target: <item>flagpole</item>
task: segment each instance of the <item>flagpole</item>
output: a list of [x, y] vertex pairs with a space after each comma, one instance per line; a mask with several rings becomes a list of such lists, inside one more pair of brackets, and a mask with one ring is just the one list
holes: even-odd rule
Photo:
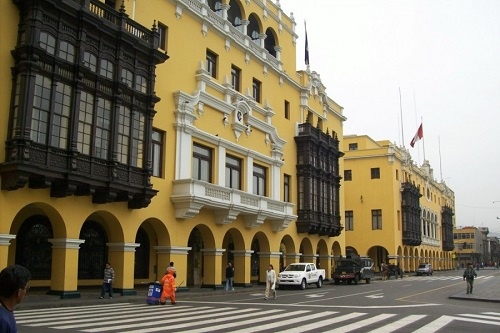
[[403, 121], [402, 104], [401, 93], [400, 86], [399, 89], [399, 94], [400, 108], [401, 126], [401, 132], [403, 145], [403, 149], [405, 146], [404, 134]]
[[[423, 151], [424, 163], [426, 159], [425, 154], [425, 138], [423, 135], [422, 140]], [[421, 126], [423, 126], [423, 117], [421, 117]]]
[[304, 20], [305, 36], [305, 59], [304, 57], [305, 64], [307, 67], [307, 71], [309, 71], [309, 64], [310, 66], [309, 57], [308, 40], [307, 31], [306, 20]]
[[443, 182], [442, 167], [441, 158], [440, 141], [440, 136], [438, 136], [438, 143], [439, 157], [440, 173], [441, 182]]

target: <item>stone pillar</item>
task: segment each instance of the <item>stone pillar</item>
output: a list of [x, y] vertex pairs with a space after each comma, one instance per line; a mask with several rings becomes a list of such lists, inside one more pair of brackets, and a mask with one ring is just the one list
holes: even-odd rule
[[11, 240], [15, 239], [17, 235], [5, 234], [0, 234], [0, 267], [4, 268], [5, 267], [9, 265], [9, 259], [8, 261], [9, 255], [9, 248]]
[[333, 272], [332, 271], [332, 267], [330, 263], [333, 256], [329, 255], [320, 255], [319, 257], [319, 261], [320, 265], [316, 268], [325, 269], [325, 273], [324, 280], [327, 281], [329, 280]]
[[61, 299], [76, 298], [80, 298], [81, 296], [77, 290], [78, 286], [78, 262], [80, 245], [85, 242], [85, 240], [77, 239], [71, 239], [60, 238], [56, 239], [48, 239], [48, 241], [52, 243], [52, 259], [51, 276], [50, 289], [48, 294], [53, 295], [59, 295]]
[[290, 264], [294, 263], [299, 262], [302, 255], [302, 253], [286, 253], [284, 259], [285, 263], [285, 268]]
[[222, 271], [222, 255], [225, 249], [202, 249], [203, 257], [203, 280], [202, 287], [204, 288], [223, 289], [221, 273]]
[[316, 263], [316, 258], [319, 256], [316, 254], [302, 254], [302, 256], [303, 262], [307, 262]]
[[250, 279], [251, 277], [251, 254], [255, 251], [251, 250], [233, 250], [232, 252], [234, 256], [234, 263], [235, 271], [234, 284], [235, 286], [250, 287], [252, 286]]
[[130, 295], [135, 295], [138, 293], [134, 288], [134, 275], [135, 249], [141, 245], [137, 243], [107, 243], [109, 250], [109, 255], [108, 257], [115, 274], [115, 279], [113, 285], [113, 291], [119, 293], [123, 296]]
[[259, 279], [258, 283], [261, 284], [265, 284], [266, 282], [266, 272], [270, 264], [273, 265], [274, 269], [278, 275], [279, 271], [279, 267], [280, 259], [282, 252], [258, 252], [260, 265], [259, 266]]
[[178, 289], [187, 290], [187, 258], [188, 252], [193, 248], [189, 247], [167, 246], [155, 246], [154, 248], [157, 254], [156, 273], [155, 280], [159, 281], [163, 276], [166, 272], [166, 268], [170, 266], [170, 262], [173, 262], [176, 269], [177, 278], [176, 279], [176, 284]]

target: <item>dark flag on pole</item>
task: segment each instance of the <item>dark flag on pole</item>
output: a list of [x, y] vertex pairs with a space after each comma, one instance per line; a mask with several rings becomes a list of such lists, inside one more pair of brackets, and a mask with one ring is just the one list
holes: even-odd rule
[[306, 22], [304, 22], [305, 26], [305, 63], [308, 67], [309, 65], [309, 57], [308, 42], [307, 31]]

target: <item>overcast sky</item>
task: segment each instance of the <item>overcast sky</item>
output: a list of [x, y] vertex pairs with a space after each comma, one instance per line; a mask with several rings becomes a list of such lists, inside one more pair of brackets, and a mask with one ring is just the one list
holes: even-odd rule
[[[280, 0], [281, 7], [288, 16], [292, 11], [296, 22], [298, 69], [304, 69], [305, 20], [307, 24], [310, 61], [310, 69], [320, 74], [328, 96], [344, 107], [344, 114], [348, 119], [344, 124], [344, 134], [368, 135], [376, 140], [389, 140], [410, 150], [415, 164], [422, 165], [424, 158], [431, 163], [436, 180], [444, 180], [455, 193], [457, 226], [489, 227], [490, 235], [500, 236], [500, 98], [500, 0]], [[410, 142], [423, 120], [424, 138], [411, 149]]]

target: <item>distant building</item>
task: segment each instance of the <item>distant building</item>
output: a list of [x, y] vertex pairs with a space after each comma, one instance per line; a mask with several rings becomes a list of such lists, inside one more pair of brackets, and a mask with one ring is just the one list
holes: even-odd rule
[[491, 244], [488, 240], [487, 236], [489, 232], [488, 228], [482, 227], [467, 226], [460, 228], [454, 230], [454, 243], [456, 259], [459, 264], [463, 266], [470, 262], [474, 264], [482, 264], [491, 259]]
[[455, 202], [454, 193], [445, 183], [436, 181], [428, 160], [420, 168], [411, 159], [409, 151], [403, 147], [398, 147], [388, 141], [376, 141], [365, 135], [344, 136], [344, 176], [342, 185], [345, 189], [345, 217], [346, 243], [349, 251], [362, 255], [367, 255], [374, 259], [378, 267], [383, 263], [399, 264], [404, 271], [414, 271], [419, 263], [431, 263], [435, 270], [453, 268], [453, 237]]

